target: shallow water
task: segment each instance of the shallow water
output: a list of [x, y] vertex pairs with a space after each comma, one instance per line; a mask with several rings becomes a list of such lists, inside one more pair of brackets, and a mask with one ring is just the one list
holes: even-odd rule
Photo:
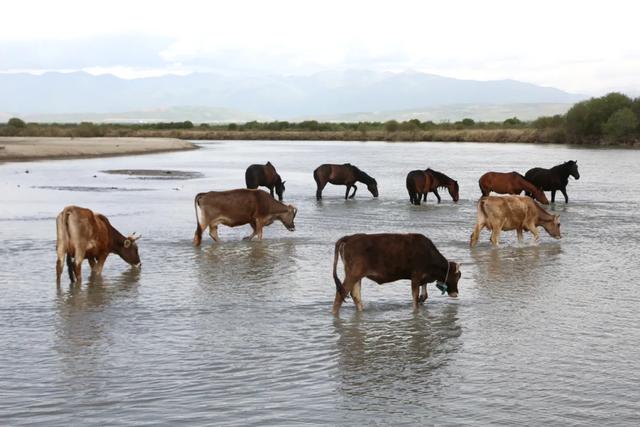
[[[198, 151], [108, 159], [74, 160], [0, 165], [0, 241], [2, 297], [0, 301], [0, 423], [14, 425], [104, 425], [143, 424], [290, 425], [294, 424], [375, 425], [526, 424], [530, 425], [637, 424], [640, 414], [639, 243], [640, 151], [504, 144], [420, 144], [280, 142], [223, 142], [206, 144]], [[459, 299], [443, 297], [431, 283], [429, 301], [416, 312], [412, 311], [408, 281], [380, 286], [363, 281], [364, 312], [356, 314], [351, 300], [345, 303], [338, 319], [330, 315], [335, 288], [330, 275], [335, 239], [356, 232], [422, 232], [431, 238], [446, 257], [463, 263]], [[533, 244], [529, 234], [518, 244], [514, 232], [503, 233], [501, 249], [491, 249], [486, 230], [477, 249], [467, 248], [479, 192], [476, 179], [487, 170], [523, 172], [534, 166], [548, 167], [577, 158], [582, 179], [569, 183], [570, 204], [558, 203], [551, 209], [561, 215], [563, 238], [557, 242], [543, 232], [540, 244]], [[246, 165], [272, 161], [286, 181], [285, 200], [299, 207], [294, 234], [277, 223], [265, 229], [265, 241], [243, 242], [251, 228], [220, 228], [221, 244], [213, 244], [207, 235], [200, 249], [191, 245], [195, 224], [193, 198], [197, 192], [243, 186]], [[141, 271], [132, 270], [114, 254], [108, 259], [103, 277], [77, 286], [55, 285], [55, 215], [67, 204], [85, 206], [106, 214], [122, 233], [140, 232]], [[378, 179], [381, 198], [374, 200], [361, 184], [355, 200], [343, 201], [344, 187], [326, 187], [322, 203], [316, 203], [312, 170], [322, 162], [352, 162]], [[441, 206], [430, 194], [427, 206], [410, 206], [403, 183], [407, 171], [430, 166], [459, 180], [461, 201], [454, 205], [445, 190]], [[205, 177], [187, 180], [144, 180], [99, 172], [108, 169], [147, 169], [201, 172]]]

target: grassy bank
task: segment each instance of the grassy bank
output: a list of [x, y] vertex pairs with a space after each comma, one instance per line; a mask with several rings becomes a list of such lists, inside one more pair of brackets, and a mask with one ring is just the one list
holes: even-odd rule
[[453, 123], [449, 122], [435, 123], [431, 121], [423, 122], [416, 119], [400, 122], [393, 120], [382, 122], [320, 122], [313, 120], [294, 122], [283, 121], [218, 124], [195, 124], [190, 121], [130, 124], [103, 123], [99, 124], [84, 122], [78, 124], [42, 123], [26, 123], [18, 118], [11, 118], [7, 124], [0, 124], [0, 136], [93, 138], [94, 137], [173, 138], [193, 140], [334, 140], [357, 141], [417, 141], [503, 142], [617, 145], [640, 146], [640, 98], [632, 99], [620, 93], [612, 93], [600, 98], [595, 98], [575, 104], [566, 114], [539, 118], [533, 121], [523, 122], [514, 117], [500, 122], [478, 122], [468, 118]]

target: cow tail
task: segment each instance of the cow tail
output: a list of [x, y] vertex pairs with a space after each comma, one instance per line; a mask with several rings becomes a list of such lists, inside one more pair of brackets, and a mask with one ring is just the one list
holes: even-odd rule
[[198, 245], [200, 244], [201, 236], [203, 231], [201, 226], [200, 224], [199, 205], [199, 201], [201, 197], [204, 193], [200, 193], [195, 196], [194, 201], [194, 206], [196, 218], [196, 229], [194, 238], [194, 242]]
[[75, 282], [75, 271], [74, 260], [70, 254], [68, 250], [71, 239], [69, 232], [68, 219], [71, 213], [65, 209], [63, 212], [63, 217], [61, 222], [62, 232], [64, 236], [65, 240], [65, 244], [66, 260], [68, 274], [71, 282]]
[[348, 292], [344, 287], [337, 274], [337, 265], [339, 256], [343, 257], [344, 245], [346, 244], [346, 240], [343, 237], [336, 242], [335, 246], [334, 255], [333, 272], [333, 276], [336, 287], [337, 292], [342, 296], [343, 302], [348, 296]]
[[486, 219], [488, 216], [485, 207], [485, 203], [486, 199], [485, 198], [486, 196], [482, 197], [481, 197], [478, 203], [478, 207], [479, 209], [485, 217]]

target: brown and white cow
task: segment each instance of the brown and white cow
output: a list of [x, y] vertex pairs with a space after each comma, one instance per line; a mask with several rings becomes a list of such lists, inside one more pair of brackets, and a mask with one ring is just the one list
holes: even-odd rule
[[85, 208], [74, 206], [66, 206], [56, 218], [57, 237], [56, 244], [57, 259], [56, 266], [56, 273], [57, 283], [59, 283], [63, 269], [63, 263], [65, 256], [69, 275], [71, 281], [81, 283], [81, 265], [84, 259], [87, 259], [94, 274], [101, 274], [105, 261], [110, 253], [116, 253], [125, 261], [133, 266], [139, 267], [141, 264], [136, 241], [142, 236], [132, 235], [125, 237], [113, 227], [105, 216]]
[[517, 230], [518, 241], [523, 239], [523, 231], [529, 231], [534, 235], [535, 241], [539, 240], [538, 226], [542, 226], [549, 235], [558, 239], [561, 237], [560, 228], [560, 217], [549, 213], [531, 198], [526, 196], [487, 196], [480, 199], [477, 206], [477, 222], [471, 237], [470, 246], [474, 247], [477, 243], [481, 229], [486, 228], [491, 231], [491, 241], [493, 245], [498, 246], [500, 231]]
[[[342, 237], [335, 244], [333, 275], [336, 287], [336, 294], [332, 312], [337, 315], [344, 300], [351, 295], [358, 311], [363, 309], [361, 293], [361, 280], [365, 277], [381, 284], [404, 279], [411, 280], [413, 303], [414, 308], [427, 299], [426, 284], [436, 280], [439, 289], [455, 299], [458, 295], [458, 282], [461, 276], [460, 264], [446, 259], [438, 250], [429, 238], [421, 234], [356, 234]], [[345, 279], [341, 283], [336, 270], [339, 256], [344, 263]], [[423, 295], [420, 295], [420, 286], [423, 290]]]
[[218, 225], [222, 224], [231, 227], [250, 224], [254, 232], [244, 240], [249, 240], [256, 236], [261, 240], [263, 233], [263, 228], [278, 220], [290, 231], [295, 231], [294, 219], [298, 210], [292, 205], [286, 205], [274, 199], [266, 191], [251, 189], [237, 189], [226, 191], [213, 191], [196, 195], [194, 202], [197, 222], [197, 226], [193, 240], [195, 245], [200, 245], [203, 231], [209, 228], [209, 233], [213, 240], [219, 242]]

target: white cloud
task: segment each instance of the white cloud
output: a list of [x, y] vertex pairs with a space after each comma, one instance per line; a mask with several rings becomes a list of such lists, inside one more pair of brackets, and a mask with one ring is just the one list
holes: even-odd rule
[[[126, 55], [105, 54], [122, 62], [77, 64], [72, 52], [61, 54], [56, 67], [112, 67], [157, 73], [181, 63], [180, 71], [204, 69], [288, 73], [305, 73], [325, 69], [352, 67], [395, 70], [414, 69], [460, 78], [493, 79], [511, 78], [583, 93], [597, 93], [609, 89], [637, 89], [640, 84], [634, 76], [640, 75], [640, 48], [637, 43], [637, 20], [640, 4], [631, 1], [611, 0], [605, 3], [593, 1], [538, 1], [534, 2], [492, 1], [284, 1], [235, 0], [230, 2], [185, 0], [171, 3], [152, 1], [90, 1], [62, 0], [55, 2], [22, 0], [3, 5], [5, 19], [0, 27], [0, 43], [75, 43], [79, 40], [129, 37], [170, 40], [155, 52], [142, 52], [150, 58], [135, 62], [130, 52]], [[162, 63], [153, 63], [153, 53]], [[124, 49], [121, 42], [113, 48]]]

